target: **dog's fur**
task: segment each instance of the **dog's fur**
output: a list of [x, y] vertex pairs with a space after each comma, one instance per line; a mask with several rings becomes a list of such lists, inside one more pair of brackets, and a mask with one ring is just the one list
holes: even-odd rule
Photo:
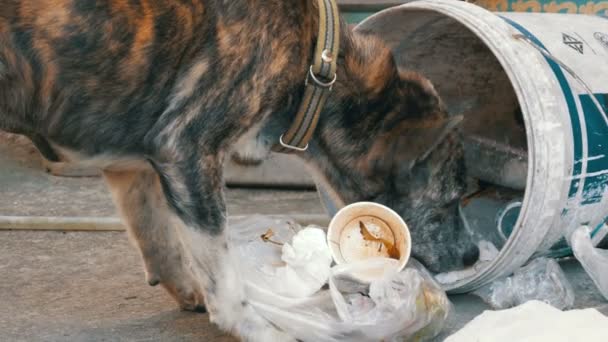
[[[305, 76], [311, 62], [316, 36], [317, 11], [316, 0], [0, 0], [0, 128], [29, 136], [50, 160], [80, 159], [102, 168], [115, 200], [142, 255], [150, 285], [162, 284], [186, 310], [207, 307], [214, 323], [245, 338], [265, 341], [286, 337], [255, 315], [243, 294], [243, 285], [229, 260], [225, 234], [225, 208], [223, 192], [222, 163], [227, 151], [241, 137], [249, 151], [240, 155], [244, 160], [263, 157], [281, 133], [287, 129], [301, 101]], [[412, 231], [414, 255], [435, 271], [463, 264], [455, 206], [465, 187], [462, 151], [456, 131], [447, 129], [448, 117], [430, 82], [415, 73], [397, 70], [390, 51], [375, 38], [351, 32], [343, 23], [337, 82], [323, 113], [308, 152], [301, 155], [340, 204], [370, 199], [391, 206], [404, 216]]]

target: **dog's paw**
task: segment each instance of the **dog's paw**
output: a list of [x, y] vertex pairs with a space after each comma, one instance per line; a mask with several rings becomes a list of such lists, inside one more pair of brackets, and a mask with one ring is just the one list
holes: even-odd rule
[[179, 306], [181, 310], [199, 313], [206, 313], [207, 311], [204, 301], [204, 297], [200, 292], [196, 291], [192, 291], [192, 292], [181, 294], [179, 299], [177, 299]]
[[231, 159], [238, 164], [248, 166], [253, 166], [261, 164], [270, 154], [270, 150], [265, 141], [260, 135], [259, 137], [257, 130], [252, 130], [240, 138], [234, 146], [232, 150]]
[[269, 151], [260, 143], [256, 140], [245, 143], [236, 146], [231, 155], [231, 160], [240, 165], [249, 166], [256, 166], [262, 163], [269, 155]]
[[239, 165], [248, 166], [258, 166], [266, 159], [266, 155], [257, 154], [253, 153], [244, 153], [241, 151], [234, 151], [231, 156], [232, 161]]
[[[175, 300], [178, 304], [180, 309], [184, 311], [188, 311], [200, 313], [206, 313], [207, 311], [203, 294], [198, 285], [189, 278], [183, 279], [179, 282], [176, 282], [175, 279], [161, 280], [159, 282]], [[151, 286], [155, 286], [154, 284], [149, 282]]]

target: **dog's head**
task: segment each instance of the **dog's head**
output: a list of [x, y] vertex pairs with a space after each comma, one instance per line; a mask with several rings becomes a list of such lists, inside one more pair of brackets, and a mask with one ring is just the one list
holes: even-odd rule
[[462, 149], [456, 127], [460, 118], [449, 117], [442, 102], [430, 81], [415, 72], [399, 70], [389, 49], [375, 37], [354, 34], [345, 40], [338, 85], [328, 104], [315, 139], [311, 145], [311, 161], [319, 171], [318, 175], [338, 204], [346, 204], [358, 201], [372, 201], [388, 205], [404, 217], [411, 228], [414, 241], [414, 253], [433, 270], [443, 270], [461, 266], [464, 253], [471, 246], [458, 246], [459, 230], [457, 219], [457, 204], [464, 191], [464, 166]]
[[332, 171], [339, 173], [336, 178], [327, 180], [337, 185], [344, 201], [351, 202], [357, 200], [372, 200], [383, 196], [386, 201], [395, 203], [410, 195], [412, 190], [410, 183], [403, 180], [410, 178], [412, 169], [425, 160], [452, 131], [454, 120], [449, 118], [442, 102], [430, 81], [417, 73], [398, 69], [391, 52], [380, 40], [372, 36], [353, 34], [348, 37], [343, 44], [344, 55], [340, 64], [339, 81], [322, 116], [311, 153], [314, 159], [320, 159], [319, 166], [328, 165], [328, 176], [332, 178]]

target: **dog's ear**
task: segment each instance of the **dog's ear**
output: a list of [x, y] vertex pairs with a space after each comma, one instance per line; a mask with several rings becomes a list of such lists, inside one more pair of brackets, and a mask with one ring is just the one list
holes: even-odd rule
[[404, 70], [397, 71], [398, 81], [393, 83], [394, 90], [391, 95], [394, 106], [394, 110], [385, 117], [382, 124], [383, 131], [390, 131], [396, 126], [405, 121], [412, 121], [412, 125], [424, 126], [429, 125], [429, 121], [435, 121], [447, 117], [445, 107], [430, 80], [415, 72]]
[[[368, 172], [387, 173], [395, 166], [395, 162], [399, 163], [399, 168], [411, 168], [418, 161], [425, 159], [461, 121], [461, 117], [449, 117], [435, 89], [429, 80], [417, 73], [405, 70], [399, 70], [392, 53], [382, 41], [375, 36], [354, 32], [346, 41], [345, 65], [351, 90], [360, 92], [361, 97], [367, 101], [369, 109], [358, 116], [351, 112], [349, 117], [367, 132], [375, 132], [367, 156], [360, 161], [365, 165]], [[374, 130], [367, 124], [370, 120], [374, 122]]]
[[438, 118], [425, 120], [422, 119], [404, 123], [404, 128], [399, 132], [400, 138], [404, 140], [403, 146], [408, 146], [399, 152], [399, 158], [402, 166], [409, 170], [418, 162], [426, 159], [431, 152], [435, 150], [437, 146], [445, 140], [447, 136], [457, 128], [463, 120], [463, 116], [457, 116], [453, 117]]
[[362, 159], [363, 165], [361, 165], [367, 172], [372, 173], [383, 174], [387, 172], [409, 172], [418, 162], [426, 160], [429, 155], [444, 141], [449, 134], [456, 130], [462, 121], [463, 116], [455, 116], [453, 117], [445, 117], [425, 118], [405, 120], [391, 130], [382, 133], [374, 139], [368, 152], [366, 158]]
[[379, 131], [380, 135], [374, 148], [384, 151], [393, 161], [400, 164], [399, 169], [410, 169], [419, 161], [426, 159], [431, 152], [453, 131], [462, 123], [463, 116], [449, 116], [435, 89], [429, 80], [416, 73], [408, 71], [399, 71], [399, 82], [396, 90], [393, 109], [382, 120]]
[[349, 79], [350, 85], [369, 98], [376, 96], [383, 92], [396, 79], [398, 72], [391, 50], [387, 48], [383, 41], [373, 35], [363, 34], [355, 32], [347, 36], [344, 45], [344, 50], [346, 74]]

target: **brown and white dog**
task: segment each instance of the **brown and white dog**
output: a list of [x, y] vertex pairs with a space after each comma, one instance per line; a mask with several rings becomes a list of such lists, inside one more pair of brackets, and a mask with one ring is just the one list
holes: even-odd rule
[[[246, 339], [268, 341], [287, 338], [254, 313], [243, 293], [243, 284], [228, 257], [222, 167], [224, 157], [238, 139], [252, 138], [246, 143], [254, 159], [264, 157], [271, 146], [288, 127], [300, 103], [315, 44], [318, 13], [315, 0], [0, 0], [0, 129], [29, 136], [49, 160], [77, 159], [102, 168], [115, 200], [143, 257], [149, 284], [164, 286], [184, 309], [197, 310], [206, 307], [213, 322]], [[412, 229], [414, 255], [436, 272], [461, 266], [467, 245], [459, 242], [461, 234], [456, 215], [457, 203], [464, 190], [464, 162], [457, 131], [449, 129], [449, 118], [430, 82], [413, 72], [399, 71], [389, 50], [376, 38], [349, 31], [343, 23], [336, 84], [324, 109], [309, 148], [302, 156], [341, 204], [364, 200], [386, 204], [401, 213]], [[246, 152], [241, 159], [252, 159]]]

